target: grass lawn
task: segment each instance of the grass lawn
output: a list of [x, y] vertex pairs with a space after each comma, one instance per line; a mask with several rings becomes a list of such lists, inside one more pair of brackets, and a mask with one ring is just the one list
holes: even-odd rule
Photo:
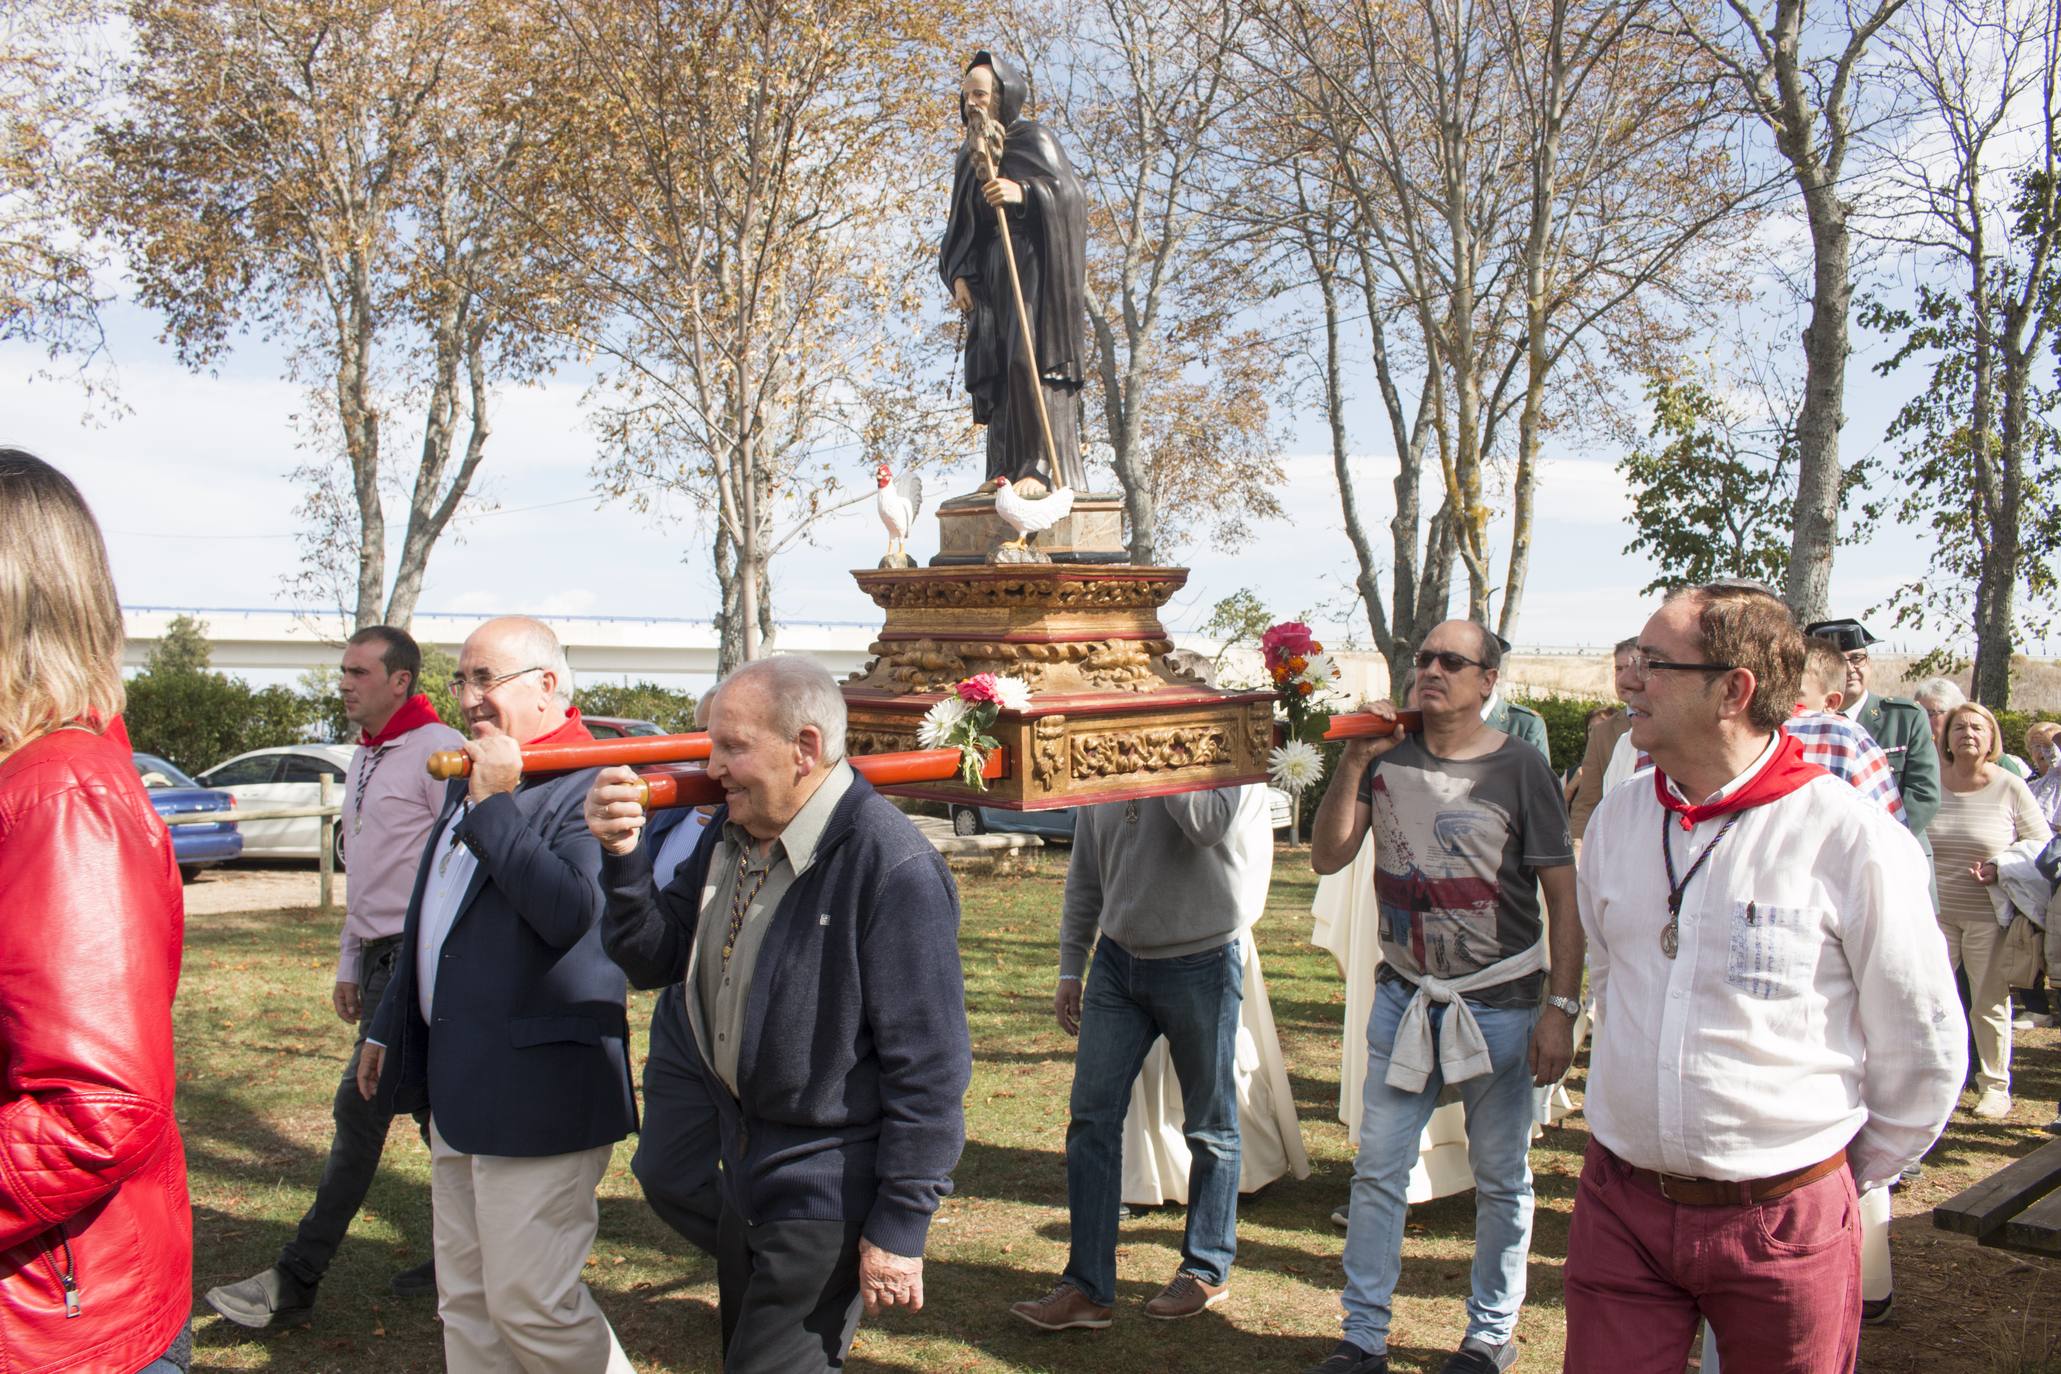
[[[1327, 1220], [1347, 1191], [1351, 1158], [1335, 1112], [1343, 987], [1329, 956], [1306, 945], [1314, 884], [1301, 853], [1282, 855], [1257, 939], [1314, 1172], [1306, 1182], [1281, 1181], [1243, 1203], [1231, 1302], [1185, 1324], [1151, 1323], [1138, 1309], [1175, 1271], [1182, 1214], [1162, 1209], [1123, 1224], [1117, 1322], [1108, 1332], [1042, 1335], [1007, 1316], [1009, 1302], [1041, 1294], [1064, 1265], [1067, 1227], [1062, 1153], [1073, 1047], [1049, 1011], [1066, 851], [1057, 848], [1015, 874], [962, 874], [963, 950], [976, 1063], [967, 1108], [970, 1141], [927, 1251], [925, 1310], [864, 1323], [849, 1367], [869, 1371], [1295, 1371], [1325, 1355], [1337, 1336], [1341, 1236]], [[310, 1199], [329, 1143], [331, 1100], [350, 1034], [328, 1009], [336, 926], [302, 905], [240, 911], [229, 893], [253, 877], [209, 875], [192, 893], [180, 1004], [180, 1106], [194, 1200], [197, 1368], [314, 1371], [439, 1370], [442, 1354], [432, 1301], [402, 1302], [386, 1294], [388, 1274], [426, 1258], [429, 1236], [428, 1158], [404, 1121], [392, 1134], [386, 1165], [324, 1286], [313, 1326], [257, 1338], [213, 1316], [199, 1294], [269, 1265]], [[1987, 1374], [2042, 1369], [2061, 1336], [2055, 1266], [1978, 1248], [1930, 1228], [1929, 1207], [2038, 1143], [2061, 1080], [2053, 1065], [2061, 1032], [2022, 1035], [2014, 1117], [1988, 1123], [1959, 1112], [1921, 1181], [1896, 1199], [1897, 1304], [1891, 1323], [1865, 1331], [1861, 1367], [1867, 1371]], [[623, 1143], [602, 1186], [600, 1235], [587, 1277], [639, 1371], [719, 1370], [713, 1264], [682, 1244], [643, 1206]], [[1473, 1220], [1471, 1193], [1412, 1209], [1391, 1346], [1398, 1371], [1435, 1370], [1462, 1333]], [[1519, 1370], [1558, 1371], [1564, 1337], [1560, 1274], [1585, 1131], [1579, 1114], [1544, 1136], [1533, 1152], [1538, 1204]], [[635, 993], [630, 1013], [639, 1055], [653, 997]], [[288, 889], [313, 902], [313, 875]]]

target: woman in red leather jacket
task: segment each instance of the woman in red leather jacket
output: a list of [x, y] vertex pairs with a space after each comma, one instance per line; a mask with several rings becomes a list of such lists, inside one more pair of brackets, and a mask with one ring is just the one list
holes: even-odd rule
[[190, 1363], [191, 1223], [183, 1151], [173, 1112], [175, 1079], [171, 1011], [180, 967], [183, 902], [169, 836], [140, 783], [120, 720], [122, 621], [99, 530], [75, 487], [53, 468], [26, 453], [0, 448], [0, 1367], [12, 1374], [133, 1374], [185, 1370]]

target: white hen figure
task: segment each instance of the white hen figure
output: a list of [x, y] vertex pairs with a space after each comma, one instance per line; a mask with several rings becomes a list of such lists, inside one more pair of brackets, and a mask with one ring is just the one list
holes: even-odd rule
[[905, 540], [913, 528], [921, 508], [922, 490], [920, 479], [911, 472], [896, 478], [889, 465], [882, 463], [875, 469], [878, 490], [877, 507], [880, 519], [890, 535], [888, 557], [906, 556]]
[[998, 516], [1017, 532], [1017, 538], [1002, 547], [1027, 548], [1029, 536], [1046, 530], [1069, 514], [1076, 494], [1070, 487], [1060, 487], [1045, 498], [1031, 499], [1020, 496], [1006, 477], [996, 477], [995, 482], [995, 509]]

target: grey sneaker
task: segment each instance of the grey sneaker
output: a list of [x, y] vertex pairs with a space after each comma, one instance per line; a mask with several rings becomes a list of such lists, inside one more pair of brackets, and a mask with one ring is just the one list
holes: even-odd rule
[[1500, 1374], [1514, 1366], [1517, 1356], [1514, 1340], [1493, 1346], [1476, 1337], [1468, 1337], [1441, 1368], [1441, 1374]]
[[208, 1305], [229, 1322], [255, 1330], [276, 1326], [305, 1325], [311, 1320], [316, 1289], [301, 1284], [275, 1266], [240, 1282], [211, 1289], [204, 1295]]

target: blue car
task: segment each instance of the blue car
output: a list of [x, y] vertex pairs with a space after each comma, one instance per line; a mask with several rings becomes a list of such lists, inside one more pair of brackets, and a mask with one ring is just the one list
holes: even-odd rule
[[[206, 812], [233, 813], [236, 799], [228, 792], [204, 787], [168, 761], [151, 754], [135, 752], [132, 760], [160, 817]], [[175, 859], [185, 881], [193, 881], [202, 869], [240, 857], [244, 841], [234, 820], [169, 826]]]
[[963, 837], [990, 833], [1017, 833], [1037, 835], [1047, 839], [1072, 841], [1075, 824], [1075, 809], [1017, 810], [952, 804], [948, 807], [954, 833]]

